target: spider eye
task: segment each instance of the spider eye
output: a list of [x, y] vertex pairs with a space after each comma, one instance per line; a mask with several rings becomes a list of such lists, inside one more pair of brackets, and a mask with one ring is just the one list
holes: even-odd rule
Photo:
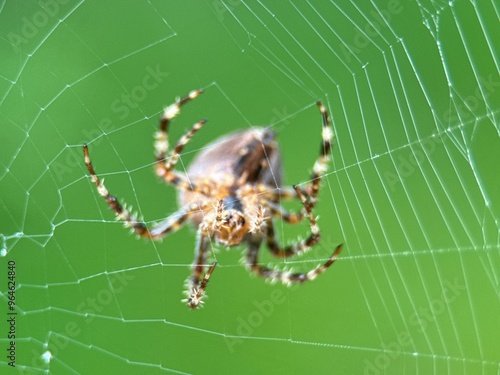
[[244, 217], [242, 215], [238, 214], [231, 213], [227, 215], [224, 221], [228, 224], [230, 228], [233, 228], [240, 227], [244, 226], [246, 222]]

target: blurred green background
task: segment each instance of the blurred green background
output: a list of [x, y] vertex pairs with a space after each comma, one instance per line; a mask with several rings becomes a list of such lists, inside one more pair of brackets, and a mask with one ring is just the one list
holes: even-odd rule
[[[38, 1], [3, 1], [0, 5], [0, 205], [2, 317], [0, 366], [2, 373], [38, 374], [163, 373], [201, 373], [497, 374], [500, 363], [499, 236], [500, 99], [498, 6], [495, 2], [443, 1], [306, 2], [292, 1], [81, 1], [44, 0]], [[154, 177], [152, 139], [161, 110], [182, 94], [201, 87], [206, 93], [187, 106], [172, 126], [171, 139], [176, 140], [201, 117], [210, 120], [184, 151], [178, 169], [186, 168], [197, 151], [226, 132], [255, 125], [270, 126], [279, 133], [287, 184], [306, 182], [318, 151], [322, 121], [314, 102], [322, 99], [330, 111], [337, 137], [331, 167], [325, 178], [316, 212], [324, 238], [308, 255], [286, 261], [271, 258], [264, 248], [261, 262], [307, 270], [324, 261], [339, 242], [345, 245], [338, 263], [311, 284], [288, 288], [250, 276], [240, 262], [244, 247], [214, 253], [219, 265], [211, 280], [205, 308], [191, 312], [180, 301], [195, 247], [194, 229], [186, 227], [157, 244], [136, 239], [116, 221], [88, 178], [80, 146], [87, 141], [96, 170], [112, 193], [125, 200], [150, 223], [163, 219], [177, 209], [175, 190]], [[8, 261], [16, 262], [16, 369], [7, 363]], [[276, 224], [279, 238], [287, 244], [308, 227]]]

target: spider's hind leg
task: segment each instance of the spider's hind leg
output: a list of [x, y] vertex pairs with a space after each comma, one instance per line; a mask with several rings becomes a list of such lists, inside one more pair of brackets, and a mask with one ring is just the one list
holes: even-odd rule
[[[249, 249], [247, 255], [247, 265], [251, 271], [263, 277], [272, 281], [280, 281], [286, 284], [295, 283], [300, 283], [314, 279], [323, 272], [335, 262], [342, 249], [342, 244], [337, 247], [333, 253], [325, 263], [306, 273], [298, 273], [290, 271], [283, 271], [269, 268], [258, 264], [258, 251], [262, 240], [251, 240], [249, 242]], [[313, 215], [311, 205], [306, 199], [299, 187], [295, 186], [293, 188], [303, 204], [309, 220], [311, 231], [310, 235], [305, 239], [289, 246], [283, 248], [276, 243], [272, 225], [268, 225], [267, 239], [267, 243], [272, 254], [278, 257], [289, 257], [306, 251], [318, 242], [320, 237], [319, 228]]]
[[337, 246], [334, 252], [327, 261], [323, 264], [310, 271], [303, 273], [283, 270], [279, 270], [260, 265], [258, 263], [258, 253], [261, 241], [253, 242], [250, 241], [247, 256], [247, 266], [249, 270], [266, 279], [272, 282], [279, 281], [287, 285], [294, 283], [301, 283], [315, 279], [318, 275], [322, 273], [335, 262], [342, 249], [342, 245]]
[[300, 198], [303, 205], [303, 210], [298, 214], [293, 214], [283, 210], [276, 212], [282, 219], [292, 224], [298, 223], [306, 216], [308, 217], [311, 231], [308, 237], [302, 240], [296, 242], [288, 246], [284, 247], [277, 242], [272, 222], [271, 221], [267, 227], [267, 245], [272, 254], [276, 257], [281, 258], [286, 258], [303, 253], [311, 249], [320, 239], [320, 232], [315, 218], [312, 213], [312, 205], [306, 198], [299, 187], [294, 185], [293, 188], [298, 197]]

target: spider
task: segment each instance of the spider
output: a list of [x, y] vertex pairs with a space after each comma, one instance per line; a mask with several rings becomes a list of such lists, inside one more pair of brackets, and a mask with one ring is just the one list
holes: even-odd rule
[[[334, 263], [343, 246], [337, 246], [330, 258], [323, 264], [305, 273], [299, 273], [271, 268], [258, 264], [258, 252], [264, 240], [272, 255], [279, 258], [286, 258], [301, 254], [316, 244], [320, 238], [319, 228], [312, 211], [316, 203], [322, 176], [327, 170], [330, 154], [333, 132], [326, 109], [320, 101], [316, 102], [322, 117], [322, 138], [320, 154], [314, 165], [310, 181], [303, 187], [284, 187], [280, 153], [274, 132], [266, 128], [253, 128], [229, 134], [209, 145], [197, 155], [184, 174], [174, 170], [182, 151], [196, 132], [204, 126], [207, 120], [201, 120], [182, 136], [169, 154], [168, 130], [171, 122], [180, 112], [181, 107], [201, 94], [203, 90], [195, 90], [164, 109], [155, 138], [156, 175], [178, 189], [180, 206], [179, 210], [150, 228], [106, 190], [103, 180], [98, 178], [92, 164], [87, 144], [83, 145], [84, 160], [92, 180], [100, 194], [122, 222], [139, 236], [156, 241], [178, 229], [189, 220], [197, 229], [196, 252], [191, 275], [186, 281], [185, 301], [192, 310], [202, 305], [206, 287], [218, 262], [207, 263], [211, 240], [228, 248], [246, 243], [246, 267], [252, 272], [271, 281], [280, 281], [288, 285], [314, 279]], [[274, 216], [292, 225], [308, 218], [310, 231], [309, 236], [288, 246], [282, 246], [276, 240], [273, 222]], [[304, 207], [297, 213], [289, 212], [279, 205], [280, 200], [299, 199]]]

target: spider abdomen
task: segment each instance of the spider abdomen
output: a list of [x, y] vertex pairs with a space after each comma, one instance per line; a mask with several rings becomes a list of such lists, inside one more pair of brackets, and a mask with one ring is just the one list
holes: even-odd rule
[[282, 173], [281, 158], [274, 131], [264, 128], [252, 128], [252, 129], [235, 132], [220, 138], [210, 144], [199, 153], [191, 163], [187, 171], [189, 177], [196, 178], [208, 176], [215, 179], [228, 174], [236, 178], [246, 177], [239, 183], [261, 183], [278, 187], [282, 185]]

